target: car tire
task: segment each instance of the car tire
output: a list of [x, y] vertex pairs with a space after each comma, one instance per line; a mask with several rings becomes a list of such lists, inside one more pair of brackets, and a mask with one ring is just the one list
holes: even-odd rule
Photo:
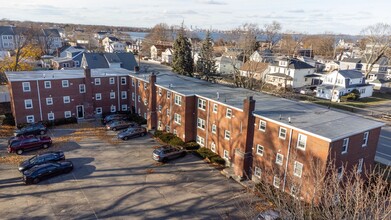
[[124, 137], [123, 140], [125, 140], [125, 141], [129, 139], [128, 137]]
[[43, 148], [46, 149], [50, 146], [47, 144], [43, 144]]
[[165, 163], [168, 161], [167, 157], [166, 157], [162, 159], [162, 162]]
[[44, 135], [46, 132], [42, 130], [41, 132], [40, 130], [40, 135]]
[[38, 178], [34, 178], [33, 180], [33, 184], [36, 184], [40, 182], [40, 179]]
[[144, 134], [146, 133], [141, 133], [140, 135], [141, 137], [146, 135]]
[[67, 168], [69, 169], [66, 169], [65, 173], [69, 173], [74, 169], [71, 168]]
[[22, 151], [24, 150], [20, 149], [16, 151], [16, 154], [20, 155], [24, 152]]
[[114, 128], [111, 130], [115, 131], [118, 129]]
[[186, 156], [186, 152], [182, 152], [184, 153], [181, 153], [181, 157], [185, 157]]

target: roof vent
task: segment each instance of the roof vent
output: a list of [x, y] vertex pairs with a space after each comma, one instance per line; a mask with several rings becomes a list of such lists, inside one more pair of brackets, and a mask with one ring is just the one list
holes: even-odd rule
[[281, 120], [282, 119], [282, 115], [280, 114], [279, 116], [279, 120]]
[[219, 99], [219, 92], [216, 92], [217, 98], [218, 101]]
[[173, 84], [169, 84], [169, 88], [172, 88], [173, 86]]
[[288, 117], [288, 122], [291, 123], [291, 117]]

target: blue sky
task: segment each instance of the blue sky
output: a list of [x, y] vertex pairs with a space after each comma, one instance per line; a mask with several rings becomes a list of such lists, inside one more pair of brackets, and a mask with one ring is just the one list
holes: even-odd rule
[[0, 18], [20, 20], [45, 21], [68, 23], [111, 25], [118, 26], [151, 27], [158, 23], [164, 22], [170, 25], [178, 25], [184, 20], [186, 26], [227, 30], [245, 23], [257, 23], [261, 27], [275, 20], [281, 23], [284, 31], [291, 31], [314, 34], [328, 32], [347, 34], [359, 34], [364, 27], [380, 22], [386, 23], [391, 21], [391, 14], [389, 10], [391, 6], [391, 0], [325, 0], [321, 1], [317, 0], [200, 0], [112, 0], [108, 1], [98, 0], [16, 0], [12, 1], [6, 0], [0, 0]]

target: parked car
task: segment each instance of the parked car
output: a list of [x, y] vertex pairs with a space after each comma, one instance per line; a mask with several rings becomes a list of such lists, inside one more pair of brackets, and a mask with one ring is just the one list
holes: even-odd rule
[[173, 147], [174, 146], [165, 145], [154, 150], [153, 153], [153, 159], [160, 162], [167, 162], [168, 160], [175, 159], [180, 157], [184, 157], [186, 155], [186, 151]]
[[49, 152], [37, 155], [31, 158], [20, 163], [18, 170], [21, 172], [22, 172], [31, 168], [34, 166], [39, 165], [50, 162], [56, 162], [58, 161], [65, 160], [65, 156], [63, 152], [62, 151], [59, 151], [55, 152]]
[[135, 137], [139, 137], [143, 136], [147, 134], [147, 132], [146, 128], [142, 127], [131, 127], [133, 128], [129, 128], [117, 134], [118, 138], [118, 139], [127, 140]]
[[120, 120], [124, 120], [128, 119], [128, 116], [124, 114], [112, 114], [114, 115], [109, 115], [104, 118], [103, 120], [103, 124], [105, 124], [109, 123], [113, 121]]
[[20, 129], [15, 131], [14, 135], [18, 137], [18, 136], [35, 135], [42, 135], [46, 134], [47, 130], [47, 128], [44, 124], [40, 123], [33, 123], [35, 124], [30, 124]]
[[39, 165], [33, 167], [23, 172], [23, 181], [27, 184], [35, 184], [41, 181], [42, 180], [62, 174], [71, 172], [73, 169], [73, 165], [71, 161], [64, 161], [62, 162], [52, 162]]
[[108, 130], [112, 130], [114, 131], [123, 129], [131, 127], [137, 127], [138, 125], [137, 123], [133, 122], [126, 121], [120, 120], [122, 121], [113, 121], [110, 123], [106, 124], [106, 129]]
[[52, 142], [51, 138], [47, 136], [41, 136], [43, 137], [36, 136], [28, 138], [22, 139], [18, 141], [14, 141], [10, 144], [8, 146], [8, 153], [16, 153], [20, 155], [21, 154], [25, 151], [33, 150], [36, 149], [41, 148], [45, 148], [45, 149], [51, 146]]
[[21, 136], [14, 136], [9, 138], [8, 140], [8, 144], [10, 144], [15, 141], [19, 141], [27, 138], [35, 137], [35, 135], [23, 135]]

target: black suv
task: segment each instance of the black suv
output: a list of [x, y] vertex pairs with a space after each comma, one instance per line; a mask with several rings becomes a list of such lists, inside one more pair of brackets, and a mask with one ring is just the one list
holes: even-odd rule
[[54, 162], [58, 161], [65, 160], [65, 156], [63, 152], [62, 151], [58, 151], [56, 152], [49, 152], [37, 155], [31, 158], [20, 163], [18, 170], [21, 172], [22, 172], [29, 169], [34, 166], [50, 162]]
[[31, 183], [35, 184], [41, 181], [41, 180], [56, 176], [64, 173], [68, 173], [72, 171], [73, 169], [73, 165], [71, 161], [64, 161], [62, 162], [52, 162], [39, 165], [33, 167], [23, 172], [23, 181], [27, 184], [31, 184]]
[[20, 136], [35, 135], [41, 135], [46, 134], [47, 130], [47, 128], [44, 124], [40, 123], [33, 123], [35, 124], [30, 124], [20, 129], [15, 131], [14, 135], [18, 137]]

